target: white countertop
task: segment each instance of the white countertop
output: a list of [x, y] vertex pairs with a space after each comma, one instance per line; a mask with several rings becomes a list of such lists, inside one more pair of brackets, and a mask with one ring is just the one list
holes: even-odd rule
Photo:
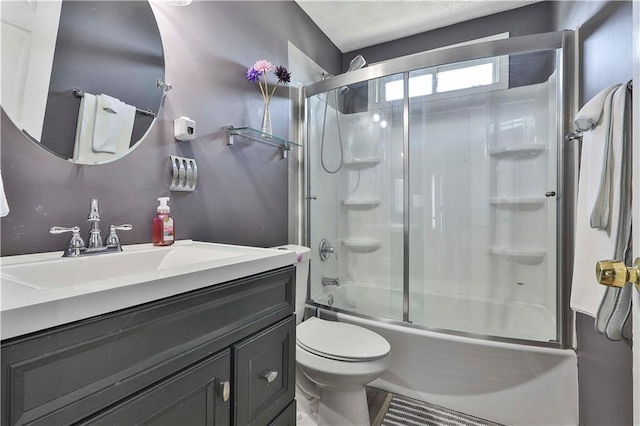
[[[101, 280], [101, 270], [96, 270], [88, 283], [52, 288], [36, 288], [17, 281], [3, 275], [0, 281], [0, 339], [6, 339], [152, 301], [271, 270], [295, 264], [297, 255], [293, 251], [197, 242], [185, 240], [168, 247], [154, 247], [150, 244], [123, 246], [125, 252], [149, 250], [168, 250], [172, 247], [186, 245], [192, 247], [217, 248], [233, 255], [208, 261], [163, 269], [152, 273], [141, 273]], [[62, 252], [0, 257], [0, 267], [4, 266], [60, 259]], [[73, 268], [74, 262], [82, 258], [66, 258], [61, 260], [69, 263], [69, 268]], [[98, 257], [119, 256], [116, 253], [91, 256]]]

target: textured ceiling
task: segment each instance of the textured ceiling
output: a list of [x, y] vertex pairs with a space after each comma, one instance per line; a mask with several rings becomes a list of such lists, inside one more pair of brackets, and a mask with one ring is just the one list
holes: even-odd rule
[[420, 0], [375, 0], [369, 1], [347, 0], [295, 0], [305, 12], [343, 53], [458, 23], [480, 17], [517, 8], [540, 0], [499, 1], [485, 0], [456, 0], [452, 1]]

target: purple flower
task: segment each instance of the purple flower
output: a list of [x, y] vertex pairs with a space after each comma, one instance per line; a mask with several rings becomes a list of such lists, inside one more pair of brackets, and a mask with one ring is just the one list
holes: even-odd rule
[[247, 70], [246, 75], [247, 79], [251, 82], [257, 82], [259, 77], [262, 75], [262, 72], [256, 70], [253, 66]]
[[281, 83], [285, 84], [290, 83], [291, 79], [291, 75], [284, 66], [277, 66], [275, 70], [275, 74], [278, 78], [278, 82]]

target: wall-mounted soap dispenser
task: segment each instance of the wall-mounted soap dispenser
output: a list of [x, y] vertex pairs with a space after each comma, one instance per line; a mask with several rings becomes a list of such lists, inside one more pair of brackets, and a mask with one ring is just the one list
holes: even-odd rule
[[174, 120], [174, 134], [175, 138], [179, 141], [190, 141], [195, 139], [196, 127], [195, 122], [189, 118], [184, 116]]

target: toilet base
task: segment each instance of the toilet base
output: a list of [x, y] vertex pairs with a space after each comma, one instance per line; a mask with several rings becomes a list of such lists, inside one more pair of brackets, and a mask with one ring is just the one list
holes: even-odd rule
[[366, 397], [365, 387], [335, 390], [327, 387], [321, 389], [321, 395], [318, 410], [318, 426], [356, 426], [369, 425], [370, 422]]

